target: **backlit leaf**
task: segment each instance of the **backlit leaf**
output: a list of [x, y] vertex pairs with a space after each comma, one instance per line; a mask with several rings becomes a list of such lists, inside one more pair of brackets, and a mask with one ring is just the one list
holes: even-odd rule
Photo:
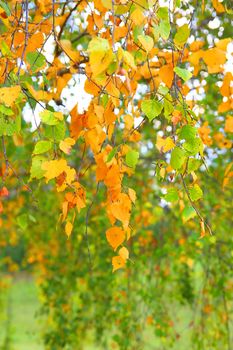
[[41, 154], [46, 152], [50, 150], [52, 146], [52, 143], [49, 141], [38, 141], [35, 146], [34, 151], [33, 149], [33, 154]]
[[186, 154], [184, 150], [178, 147], [175, 147], [171, 154], [171, 159], [170, 163], [173, 169], [177, 170], [181, 168], [184, 163], [186, 159]]
[[189, 193], [192, 200], [192, 201], [196, 201], [202, 198], [203, 197], [203, 193], [200, 187], [196, 184], [195, 185], [189, 188]]
[[175, 73], [186, 82], [188, 80], [192, 77], [192, 73], [186, 69], [184, 69], [179, 67], [175, 67], [174, 70]]
[[120, 256], [114, 256], [112, 259], [113, 272], [121, 268], [125, 267], [126, 263], [126, 260], [124, 259]]
[[106, 231], [106, 237], [108, 242], [115, 251], [124, 241], [125, 239], [125, 232], [119, 227], [115, 226], [113, 227], [112, 227]]
[[162, 103], [155, 100], [144, 100], [141, 105], [141, 108], [144, 114], [148, 117], [149, 121], [152, 121], [155, 117], [159, 116], [163, 108], [163, 104]]
[[137, 164], [139, 157], [139, 152], [136, 151], [131, 149], [126, 155], [126, 164], [130, 167], [135, 168], [135, 167]]

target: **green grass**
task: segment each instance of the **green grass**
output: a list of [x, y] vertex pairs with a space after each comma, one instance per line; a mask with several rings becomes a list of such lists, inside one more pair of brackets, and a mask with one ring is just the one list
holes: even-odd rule
[[39, 321], [36, 319], [35, 314], [39, 307], [38, 292], [35, 284], [32, 278], [29, 278], [25, 276], [20, 276], [12, 282], [8, 292], [3, 295], [1, 299], [2, 303], [1, 307], [2, 311], [0, 315], [0, 350], [42, 350], [43, 348], [40, 339], [40, 328]]
[[[43, 350], [44, 348], [41, 338], [41, 333], [43, 322], [39, 322], [35, 315], [39, 308], [38, 291], [35, 282], [32, 278], [21, 274], [11, 281], [9, 290], [0, 296], [0, 310], [2, 310], [0, 314], [0, 350]], [[188, 324], [189, 318], [185, 308], [184, 312], [176, 310], [182, 321], [183, 325], [177, 324], [178, 328], [180, 329], [184, 328], [182, 332], [182, 336], [170, 350], [174, 350], [189, 349], [188, 345], [190, 341], [189, 337], [190, 335], [188, 329], [185, 329], [184, 324]], [[150, 328], [144, 332], [145, 350], [160, 349], [161, 345], [160, 341], [154, 336], [152, 330]], [[90, 345], [92, 337], [90, 332], [85, 349], [92, 350], [98, 350], [96, 346]], [[173, 310], [176, 309], [175, 305], [172, 305]]]
[[[7, 292], [0, 294], [0, 350], [43, 350], [44, 348], [41, 336], [43, 324], [43, 320], [35, 317], [36, 311], [38, 311], [40, 306], [38, 296], [38, 291], [35, 282], [32, 277], [30, 277], [20, 274], [19, 276], [13, 279]], [[191, 320], [190, 310], [185, 307], [181, 307], [179, 304], [175, 305], [171, 305], [171, 316], [176, 315], [175, 329], [179, 332], [180, 336], [172, 347], [169, 347], [170, 350], [185, 350], [191, 348], [191, 333], [188, 326]], [[144, 340], [145, 350], [160, 349], [164, 348], [161, 343], [161, 340], [154, 335], [153, 326], [151, 326], [144, 330]], [[85, 350], [96, 350], [100, 349], [93, 345], [92, 332], [90, 332], [85, 346]]]

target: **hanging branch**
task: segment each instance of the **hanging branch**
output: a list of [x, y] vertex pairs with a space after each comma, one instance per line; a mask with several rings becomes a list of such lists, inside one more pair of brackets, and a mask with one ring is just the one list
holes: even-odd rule
[[26, 49], [28, 45], [29, 34], [28, 27], [28, 17], [29, 13], [28, 4], [28, 0], [26, 0], [24, 4], [25, 4], [25, 34], [25, 38], [23, 52], [22, 52], [20, 64], [18, 70], [17, 75], [19, 78], [21, 68], [22, 68], [23, 63], [26, 51]]

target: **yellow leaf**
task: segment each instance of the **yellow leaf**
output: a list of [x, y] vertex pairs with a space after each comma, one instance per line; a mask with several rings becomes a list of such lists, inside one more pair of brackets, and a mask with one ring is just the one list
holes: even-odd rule
[[129, 130], [134, 126], [134, 120], [133, 116], [132, 116], [128, 114], [124, 116], [124, 119], [125, 127], [128, 131]]
[[205, 236], [205, 225], [203, 221], [201, 219], [200, 223], [201, 229], [201, 233], [200, 238], [206, 237]]
[[142, 45], [143, 47], [147, 52], [147, 53], [151, 51], [154, 45], [154, 41], [153, 40], [150, 36], [146, 35], [140, 35], [139, 34], [138, 39]]
[[72, 47], [71, 42], [68, 40], [62, 40], [61, 39], [60, 44], [63, 50], [66, 54], [71, 60], [71, 61], [76, 62], [78, 62], [80, 58], [80, 54], [79, 51], [75, 51]]
[[122, 259], [127, 260], [129, 257], [129, 252], [127, 248], [123, 247], [119, 250], [119, 255]]
[[106, 236], [107, 240], [114, 250], [116, 250], [119, 246], [120, 245], [124, 242], [125, 238], [125, 232], [119, 227], [115, 226], [113, 227], [112, 227], [106, 231]]
[[205, 62], [208, 67], [208, 72], [211, 73], [217, 73], [222, 71], [224, 69], [221, 67], [226, 61], [226, 55], [225, 51], [222, 50], [217, 47], [213, 48], [212, 48], [204, 52], [203, 57], [204, 62]]
[[130, 68], [135, 69], [136, 69], [136, 64], [135, 66], [134, 58], [130, 52], [126, 51], [125, 51], [120, 47], [119, 46], [118, 53], [118, 58], [119, 60], [123, 60], [125, 64], [129, 66]]
[[128, 194], [130, 199], [134, 204], [136, 200], [136, 193], [133, 189], [129, 188], [128, 190]]
[[112, 259], [113, 272], [119, 269], [124, 267], [126, 263], [126, 259], [125, 261], [121, 256], [114, 256]]
[[61, 141], [60, 142], [59, 147], [64, 153], [69, 154], [70, 154], [72, 146], [75, 144], [75, 140], [71, 138], [67, 138]]
[[19, 85], [12, 87], [6, 87], [0, 88], [0, 103], [5, 104], [9, 106], [12, 106], [16, 100], [19, 96], [21, 91], [21, 89]]
[[141, 9], [137, 8], [135, 8], [137, 9], [133, 11], [130, 17], [130, 18], [133, 22], [136, 25], [140, 25], [144, 22], [145, 18]]
[[65, 232], [68, 237], [68, 239], [71, 234], [73, 229], [73, 225], [69, 222], [67, 222], [65, 226]]
[[232, 42], [232, 39], [230, 38], [224, 38], [226, 39], [222, 39], [218, 41], [215, 45], [218, 49], [225, 51], [227, 51], [228, 44]]
[[170, 137], [168, 137], [164, 139], [160, 136], [158, 134], [156, 146], [158, 148], [160, 152], [164, 152], [164, 153], [169, 151], [173, 148], [175, 147], [175, 143], [173, 141]]
[[46, 171], [44, 175], [45, 179], [46, 177], [46, 182], [47, 182], [52, 179], [57, 178], [58, 191], [63, 191], [67, 186], [67, 184], [71, 184], [74, 180], [76, 175], [75, 169], [72, 168], [68, 166], [66, 160], [64, 159], [61, 159], [57, 160], [47, 161], [42, 164], [42, 169]]
[[68, 201], [64, 201], [66, 202], [63, 202], [62, 207], [62, 221], [64, 221], [66, 219], [68, 211], [68, 203], [69, 205]]
[[90, 53], [90, 63], [91, 69], [94, 75], [94, 76], [98, 75], [103, 72], [107, 70], [109, 66], [113, 61], [114, 60], [114, 56], [112, 50], [109, 50], [105, 52], [103, 51], [94, 51]]
[[111, 203], [109, 207], [109, 209], [111, 213], [115, 218], [123, 223], [123, 226], [125, 230], [126, 230], [129, 224], [131, 209], [131, 202], [127, 194], [123, 193], [120, 193], [117, 198], [117, 200]]

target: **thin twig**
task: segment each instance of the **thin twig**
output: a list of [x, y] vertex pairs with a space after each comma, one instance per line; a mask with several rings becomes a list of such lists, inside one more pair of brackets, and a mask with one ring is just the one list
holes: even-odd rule
[[88, 255], [89, 259], [90, 269], [92, 272], [93, 267], [91, 255], [89, 241], [88, 229], [89, 219], [92, 207], [94, 203], [99, 190], [100, 182], [98, 182], [96, 189], [96, 191], [92, 201], [89, 206], [87, 210], [85, 222], [85, 231], [84, 233], [87, 245]]
[[200, 219], [204, 224], [207, 228], [211, 236], [213, 234], [212, 231], [211, 227], [209, 225], [201, 214], [199, 210], [196, 206], [192, 200], [187, 186], [185, 182], [185, 180], [183, 174], [181, 174], [181, 177], [183, 186], [188, 198], [191, 205]]
[[29, 13], [28, 4], [28, 0], [26, 0], [25, 3], [25, 39], [23, 51], [21, 57], [21, 59], [18, 70], [17, 75], [19, 78], [21, 68], [23, 64], [24, 58], [26, 51], [26, 49], [28, 45], [29, 34], [28, 29], [28, 11]]

